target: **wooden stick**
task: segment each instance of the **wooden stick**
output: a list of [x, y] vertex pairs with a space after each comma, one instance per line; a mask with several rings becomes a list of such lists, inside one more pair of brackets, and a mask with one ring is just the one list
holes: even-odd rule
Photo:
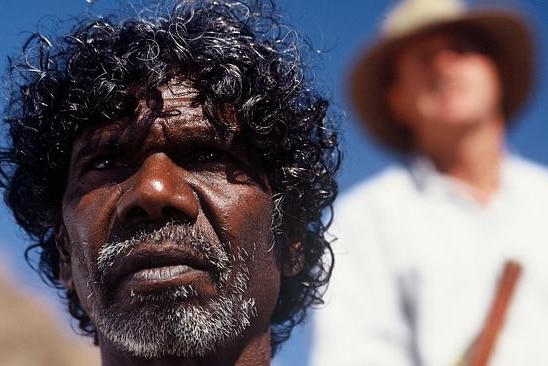
[[516, 285], [521, 273], [521, 265], [516, 261], [510, 260], [505, 262], [503, 273], [498, 285], [496, 295], [492, 304], [482, 331], [472, 351], [469, 366], [487, 366], [494, 349], [495, 344], [501, 329], [504, 323], [505, 316], [510, 302], [515, 291]]

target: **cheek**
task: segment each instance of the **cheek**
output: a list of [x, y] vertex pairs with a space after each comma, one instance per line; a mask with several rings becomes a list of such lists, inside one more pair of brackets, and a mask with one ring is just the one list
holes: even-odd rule
[[84, 248], [77, 246], [71, 256], [71, 272], [76, 292], [80, 301], [81, 306], [83, 307], [87, 314], [91, 314], [90, 295], [89, 281], [94, 278], [93, 269], [94, 267]]
[[468, 59], [465, 65], [467, 67], [466, 72], [470, 85], [473, 85], [471, 92], [476, 91], [475, 95], [479, 100], [496, 102], [501, 98], [501, 82], [497, 67], [490, 59], [482, 55], [471, 55]]
[[265, 243], [270, 247], [271, 239], [271, 229], [273, 207], [271, 193], [257, 185], [251, 184], [234, 184], [225, 182], [196, 182], [195, 189], [198, 193], [201, 207], [210, 225], [214, 228], [218, 235], [231, 242], [235, 241], [240, 245], [251, 247], [247, 243]]
[[266, 249], [270, 248], [273, 239], [271, 230], [272, 224], [272, 209], [271, 202], [264, 197], [254, 197], [248, 198], [244, 197], [236, 203], [240, 207], [247, 207], [247, 210], [239, 209], [235, 209], [234, 215], [230, 221], [230, 225], [234, 225], [234, 230], [239, 233], [245, 239], [244, 242], [253, 242], [266, 244]]
[[273, 245], [273, 238], [271, 230], [273, 207], [271, 193], [253, 185], [233, 185], [225, 183], [217, 185], [201, 186], [201, 196], [202, 204], [207, 205], [210, 212], [208, 216], [209, 221], [216, 229], [220, 227], [219, 236], [230, 243], [231, 251], [234, 255], [239, 248], [243, 248], [250, 255], [246, 260], [249, 271], [249, 287], [246, 294], [255, 300], [256, 307], [259, 311], [260, 324], [267, 326], [271, 315], [277, 302], [281, 278], [281, 271], [280, 250]]
[[251, 282], [251, 289], [258, 304], [265, 309], [267, 309], [266, 313], [271, 313], [277, 300], [279, 290], [281, 273], [281, 249], [274, 245], [274, 238], [271, 230], [272, 224], [272, 205], [270, 196], [260, 199], [256, 197], [248, 202], [248, 207], [253, 208], [246, 215], [242, 215], [241, 219], [241, 223], [238, 230], [241, 234], [239, 240], [242, 245], [247, 247], [253, 251], [253, 256], [251, 261], [248, 265], [250, 270]]
[[[274, 239], [271, 231], [272, 221], [272, 212], [270, 204], [267, 210], [259, 210], [243, 218], [243, 223], [240, 228], [241, 232], [240, 242], [247, 247], [254, 246], [248, 250], [253, 250], [253, 255], [248, 265], [250, 273], [250, 282], [249, 295], [255, 299], [257, 307], [267, 323], [270, 318], [278, 299], [281, 277], [281, 249], [274, 245]], [[257, 199], [253, 203], [258, 204]]]
[[[280, 249], [275, 245], [273, 235], [271, 230], [272, 224], [272, 210], [264, 210], [269, 213], [249, 213], [247, 217], [243, 217], [242, 224], [237, 228], [240, 235], [238, 240], [248, 251], [252, 251], [253, 259], [250, 265], [254, 267], [256, 275], [260, 278], [252, 280], [262, 284], [271, 283], [274, 277], [278, 278], [281, 268]], [[254, 268], [249, 268], [252, 272]]]
[[63, 201], [63, 220], [69, 239], [71, 243], [80, 243], [84, 242], [90, 245], [103, 242], [108, 234], [116, 207], [116, 195], [112, 194], [112, 189], [97, 189], [74, 198], [66, 197]]
[[417, 118], [417, 100], [420, 94], [420, 92], [400, 83], [392, 88], [387, 94], [387, 101], [386, 101], [388, 108], [391, 112], [392, 117], [399, 123], [400, 123], [407, 127], [412, 127]]
[[88, 282], [96, 278], [96, 256], [99, 249], [108, 234], [108, 230], [110, 219], [109, 211], [104, 202], [111, 196], [105, 191], [96, 190], [73, 199], [65, 195], [63, 202], [63, 220], [68, 239], [71, 262], [71, 275], [79, 298], [84, 309], [89, 313], [90, 306], [88, 297], [89, 293]]
[[218, 235], [233, 246], [233, 251], [239, 247], [244, 249], [255, 257], [252, 265], [263, 266], [265, 271], [273, 268], [277, 271], [279, 267], [279, 250], [274, 247], [272, 230], [273, 206], [271, 193], [253, 185], [237, 184], [233, 185], [224, 183], [224, 184], [212, 185], [207, 188], [202, 187], [202, 204], [206, 206], [205, 211], [211, 211], [206, 216]]

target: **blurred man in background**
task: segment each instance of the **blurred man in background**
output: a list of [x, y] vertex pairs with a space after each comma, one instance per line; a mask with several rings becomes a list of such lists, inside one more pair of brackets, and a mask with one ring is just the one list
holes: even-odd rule
[[386, 147], [402, 155], [402, 163], [389, 168], [373, 179], [355, 188], [337, 206], [334, 227], [339, 238], [335, 270], [326, 305], [317, 316], [313, 365], [426, 365], [483, 364], [490, 359], [493, 365], [533, 365], [548, 364], [544, 333], [548, 326], [548, 176], [546, 169], [516, 156], [505, 147], [506, 130], [531, 89], [533, 49], [532, 39], [524, 20], [513, 13], [500, 10], [467, 10], [461, 2], [448, 0], [406, 0], [395, 7], [388, 16], [381, 36], [358, 63], [350, 78], [351, 98], [365, 127]]

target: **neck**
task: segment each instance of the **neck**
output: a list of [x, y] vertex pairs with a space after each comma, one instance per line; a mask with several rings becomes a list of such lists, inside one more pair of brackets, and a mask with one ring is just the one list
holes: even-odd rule
[[504, 122], [502, 118], [498, 118], [486, 123], [477, 124], [463, 130], [455, 130], [444, 139], [439, 139], [434, 143], [425, 146], [419, 151], [432, 160], [438, 170], [444, 174], [453, 177], [466, 184], [470, 189], [471, 195], [480, 202], [486, 203], [499, 186], [500, 172], [500, 165], [502, 157], [505, 135]]

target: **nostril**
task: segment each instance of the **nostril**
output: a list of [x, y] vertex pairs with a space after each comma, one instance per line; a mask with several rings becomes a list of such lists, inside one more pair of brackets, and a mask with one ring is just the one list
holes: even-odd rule
[[196, 221], [200, 207], [197, 193], [187, 181], [186, 171], [182, 169], [163, 153], [155, 153], [148, 156], [128, 183], [126, 189], [121, 193], [116, 209], [119, 220], [129, 222], [157, 222], [165, 220], [190, 221]]
[[150, 216], [148, 214], [142, 207], [136, 206], [130, 209], [126, 215], [126, 219], [129, 221], [136, 221], [146, 219]]
[[161, 211], [163, 217], [167, 219], [171, 219], [178, 220], [185, 219], [183, 220], [188, 221], [189, 217], [179, 210], [177, 208], [169, 206], [165, 206]]

